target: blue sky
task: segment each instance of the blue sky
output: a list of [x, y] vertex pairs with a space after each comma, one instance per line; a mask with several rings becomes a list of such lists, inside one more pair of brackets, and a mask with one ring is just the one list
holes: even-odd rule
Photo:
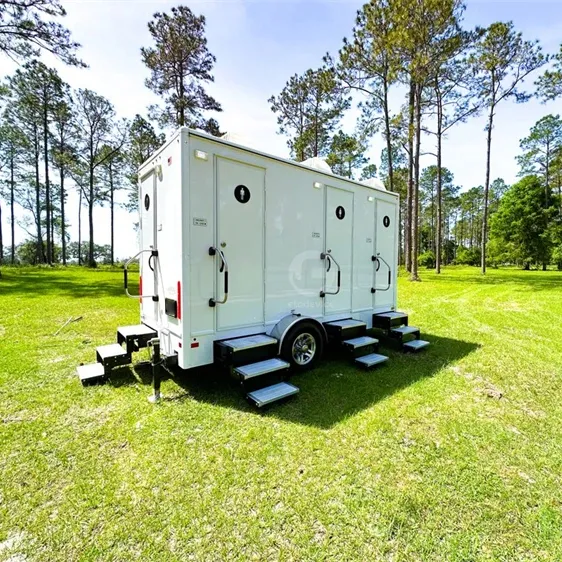
[[[278, 134], [275, 116], [270, 111], [267, 99], [280, 91], [290, 76], [318, 66], [325, 52], [337, 53], [344, 36], [350, 35], [356, 12], [364, 3], [352, 0], [315, 2], [283, 1], [199, 1], [187, 3], [194, 12], [206, 14], [209, 50], [217, 57], [214, 83], [208, 89], [223, 105], [224, 112], [216, 116], [223, 130], [235, 131], [266, 152], [288, 157], [286, 139]], [[155, 11], [167, 11], [178, 2], [164, 1], [68, 1], [64, 2], [68, 14], [65, 24], [70, 28], [75, 39], [82, 43], [81, 55], [91, 68], [83, 70], [57, 66], [63, 78], [74, 87], [88, 87], [107, 97], [115, 106], [120, 116], [133, 117], [135, 113], [146, 114], [146, 107], [156, 99], [143, 85], [147, 72], [140, 59], [140, 48], [151, 43], [146, 25]], [[546, 52], [556, 52], [562, 40], [562, 1], [546, 1], [468, 0], [465, 18], [466, 27], [489, 24], [498, 20], [513, 20], [526, 39], [539, 39]], [[536, 101], [521, 105], [506, 103], [499, 108], [494, 133], [492, 178], [502, 177], [509, 183], [515, 182], [517, 175], [515, 157], [519, 151], [519, 141], [539, 118], [548, 113], [560, 113], [562, 104], [561, 100], [544, 105]], [[453, 170], [457, 184], [467, 188], [484, 183], [485, 149], [484, 116], [454, 128], [445, 140], [443, 165]], [[133, 226], [134, 218], [121, 210], [117, 214], [116, 256], [125, 257], [134, 253], [137, 244]], [[95, 213], [95, 242], [108, 243], [109, 209], [100, 207]], [[69, 201], [69, 216], [72, 239], [77, 239], [77, 198], [72, 194]], [[373, 140], [368, 154], [378, 166], [382, 140], [378, 137]], [[342, 121], [342, 128], [349, 133], [353, 131], [357, 114], [352, 110]], [[5, 59], [0, 62], [1, 75], [12, 72], [15, 66]], [[397, 109], [403, 100], [397, 90], [391, 100]], [[434, 159], [426, 155], [422, 165], [434, 164]], [[7, 221], [3, 218], [5, 238], [10, 230]], [[18, 242], [25, 238], [25, 233], [18, 228]], [[429, 138], [424, 149], [433, 149]]]

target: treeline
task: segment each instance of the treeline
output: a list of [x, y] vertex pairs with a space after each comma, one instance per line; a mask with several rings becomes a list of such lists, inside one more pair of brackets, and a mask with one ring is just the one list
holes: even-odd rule
[[[93, 266], [99, 261], [114, 263], [114, 216], [117, 190], [128, 190], [126, 209], [137, 210], [137, 169], [166, 139], [149, 120], [163, 127], [192, 126], [220, 135], [219, 125], [215, 119], [205, 117], [208, 111], [221, 111], [220, 104], [205, 92], [203, 84], [213, 81], [212, 69], [216, 58], [208, 51], [204, 34], [205, 17], [194, 15], [188, 7], [173, 8], [170, 14], [156, 13], [147, 25], [154, 44], [141, 50], [141, 57], [151, 73], [145, 85], [159, 96], [161, 103], [148, 108], [148, 118], [138, 115], [132, 120], [119, 117], [111, 101], [91, 89], [74, 89], [62, 79], [56, 69], [48, 66], [39, 59], [42, 52], [49, 52], [66, 64], [81, 67], [87, 66], [77, 55], [80, 45], [72, 40], [70, 32], [58, 22], [67, 14], [58, 0], [0, 0], [0, 53], [22, 65], [0, 83], [0, 218], [6, 212], [10, 226], [9, 238], [3, 231], [0, 219], [0, 263], [66, 264], [70, 260]], [[110, 215], [110, 244], [104, 247], [95, 243], [94, 208], [107, 204]], [[70, 217], [65, 204], [72, 189], [78, 194], [78, 215]], [[30, 238], [18, 246], [15, 242], [16, 223], [25, 230]], [[71, 223], [78, 226], [78, 240], [72, 242], [68, 233]], [[87, 224], [87, 241], [81, 237], [83, 223]]]
[[[281, 92], [269, 99], [272, 111], [278, 116], [279, 132], [288, 136], [288, 145], [294, 158], [300, 160], [316, 156], [325, 157], [337, 174], [357, 178], [371, 177], [377, 168], [363, 156], [374, 134], [382, 134], [384, 142], [379, 172], [388, 189], [401, 194], [401, 259], [413, 280], [418, 280], [418, 263], [433, 267], [439, 272], [443, 263], [479, 263], [484, 274], [488, 263], [543, 263], [547, 258], [545, 253], [528, 255], [508, 233], [513, 229], [504, 211], [517, 187], [508, 188], [502, 179], [492, 180], [492, 146], [496, 113], [508, 99], [523, 103], [534, 97], [544, 100], [556, 99], [562, 91], [562, 52], [552, 57], [543, 53], [538, 41], [525, 39], [511, 22], [496, 22], [485, 28], [465, 29], [462, 22], [466, 4], [461, 0], [373, 0], [358, 11], [354, 27], [337, 54], [327, 54], [319, 67], [291, 77]], [[482, 147], [486, 154], [486, 168], [481, 170], [482, 185], [468, 189], [457, 186], [443, 159], [443, 140], [448, 131], [479, 115], [486, 117], [486, 140]], [[555, 216], [549, 209], [556, 203], [549, 184], [556, 173], [540, 160], [545, 149], [553, 158], [554, 144], [538, 148], [534, 139], [544, 124], [540, 121], [522, 145], [522, 173], [541, 173], [532, 182], [539, 181], [545, 194], [542, 208], [548, 214], [549, 230], [549, 247], [554, 247], [557, 234], [552, 233]], [[356, 101], [361, 114], [352, 136], [336, 130], [344, 113]], [[531, 85], [524, 82], [550, 60], [555, 64]], [[436, 164], [422, 170], [420, 165], [423, 154], [433, 154]], [[405, 95], [399, 111], [392, 111], [391, 97]], [[498, 252], [502, 238], [510, 241], [511, 252]]]

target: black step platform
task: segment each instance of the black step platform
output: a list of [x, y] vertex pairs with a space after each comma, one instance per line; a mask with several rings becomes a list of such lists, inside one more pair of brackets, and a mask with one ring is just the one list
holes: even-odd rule
[[415, 352], [425, 348], [429, 346], [430, 342], [418, 339], [407, 342], [405, 343], [404, 343], [402, 347], [404, 351], [411, 351]]
[[344, 319], [335, 321], [327, 322], [323, 324], [329, 337], [335, 338], [339, 341], [353, 339], [364, 335], [366, 331], [366, 323], [352, 319]]
[[388, 357], [377, 353], [373, 353], [371, 354], [362, 356], [355, 359], [355, 362], [366, 368], [370, 368], [383, 363], [389, 359]]
[[102, 364], [106, 371], [106, 372], [112, 368], [117, 366], [126, 365], [131, 363], [131, 356], [119, 344], [116, 343], [107, 345], [96, 347], [96, 356], [98, 363]]
[[129, 354], [142, 348], [146, 348], [150, 340], [157, 337], [157, 332], [144, 324], [137, 325], [123, 326], [117, 328], [117, 343], [122, 346], [124, 343], [128, 354]]
[[299, 392], [299, 388], [289, 383], [282, 382], [267, 387], [256, 390], [247, 394], [247, 399], [252, 403], [259, 408], [280, 401], [296, 394]]
[[406, 326], [408, 325], [408, 315], [404, 313], [400, 312], [394, 312], [389, 312], [374, 314], [372, 318], [373, 322], [373, 328], [377, 328], [385, 330], [389, 330], [392, 328], [399, 327], [403, 325]]
[[262, 334], [254, 335], [224, 340], [215, 342], [214, 353], [215, 359], [227, 365], [236, 367], [276, 357], [278, 350], [278, 339]]
[[96, 384], [101, 384], [107, 380], [107, 376], [106, 371], [104, 367], [101, 363], [90, 363], [92, 364], [81, 365], [77, 367], [77, 373], [80, 380], [83, 386], [86, 386]]

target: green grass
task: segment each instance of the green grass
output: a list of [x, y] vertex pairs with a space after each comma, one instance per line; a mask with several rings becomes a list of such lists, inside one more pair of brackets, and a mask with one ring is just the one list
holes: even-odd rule
[[[424, 271], [422, 284], [400, 279], [400, 306], [433, 344], [425, 353], [405, 356], [392, 351], [388, 365], [369, 372], [356, 370], [337, 358], [325, 362], [315, 371], [292, 379], [302, 389], [298, 398], [262, 414], [249, 407], [236, 389], [210, 369], [165, 380], [162, 389], [167, 399], [156, 406], [149, 404], [148, 372], [121, 368], [111, 384], [83, 389], [75, 375], [75, 365], [94, 360], [96, 345], [113, 341], [116, 325], [138, 322], [138, 303], [123, 296], [120, 271], [4, 269], [0, 285], [0, 561], [182, 560], [387, 561], [553, 561], [562, 559], [562, 337], [562, 274], [492, 269], [484, 279], [475, 269], [448, 268], [440, 277]], [[53, 333], [71, 316], [84, 316], [54, 337]]]

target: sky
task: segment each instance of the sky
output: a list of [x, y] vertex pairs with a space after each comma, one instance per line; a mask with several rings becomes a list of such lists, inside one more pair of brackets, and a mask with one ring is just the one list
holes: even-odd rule
[[[254, 146], [274, 155], [289, 157], [286, 138], [278, 134], [276, 119], [267, 101], [270, 96], [279, 93], [290, 76], [319, 66], [325, 53], [337, 54], [344, 37], [350, 37], [356, 13], [364, 2], [354, 0], [294, 1], [284, 0], [198, 0], [185, 3], [197, 14], [205, 14], [207, 22], [206, 31], [209, 50], [218, 58], [213, 73], [216, 79], [207, 89], [222, 105], [224, 112], [215, 115], [222, 129], [242, 135]], [[159, 100], [143, 85], [149, 73], [140, 58], [140, 47], [152, 45], [146, 24], [155, 12], [167, 11], [179, 2], [122, 0], [62, 0], [68, 14], [63, 23], [81, 45], [80, 56], [90, 67], [86, 69], [67, 68], [46, 56], [43, 62], [57, 67], [62, 78], [75, 88], [89, 88], [108, 98], [115, 106], [118, 116], [132, 118], [138, 113], [146, 115], [146, 108]], [[562, 41], [562, 1], [467, 0], [464, 27], [485, 26], [497, 20], [512, 20], [525, 39], [539, 39], [545, 52], [556, 53]], [[509, 184], [516, 182], [518, 170], [514, 157], [519, 153], [519, 141], [536, 121], [546, 114], [562, 112], [562, 100], [543, 104], [535, 100], [522, 105], [506, 101], [498, 109], [493, 136], [492, 157], [492, 179], [501, 177]], [[443, 147], [443, 165], [453, 172], [456, 184], [465, 189], [484, 183], [486, 150], [484, 129], [486, 117], [482, 116], [459, 125], [448, 134]], [[116, 213], [116, 258], [128, 257], [137, 252], [137, 236], [134, 230], [136, 217], [119, 208]], [[97, 207], [94, 214], [95, 243], [109, 243], [109, 208]], [[72, 240], [77, 240], [77, 196], [71, 191], [67, 211]], [[372, 142], [367, 154], [378, 167], [383, 143], [379, 134]], [[346, 133], [354, 132], [357, 110], [352, 110], [342, 119], [341, 126]], [[15, 65], [5, 58], [0, 60], [0, 76], [15, 71]], [[4, 211], [2, 218], [5, 244], [9, 244], [9, 224]], [[391, 98], [393, 108], [398, 109], [403, 100], [398, 89]], [[24, 230], [17, 227], [16, 244], [28, 237]], [[434, 158], [428, 155], [422, 159], [422, 166], [434, 164]], [[421, 149], [431, 153], [433, 147], [429, 138]], [[83, 220], [83, 238], [87, 238], [87, 221]], [[534, 75], [526, 84], [531, 88]]]

